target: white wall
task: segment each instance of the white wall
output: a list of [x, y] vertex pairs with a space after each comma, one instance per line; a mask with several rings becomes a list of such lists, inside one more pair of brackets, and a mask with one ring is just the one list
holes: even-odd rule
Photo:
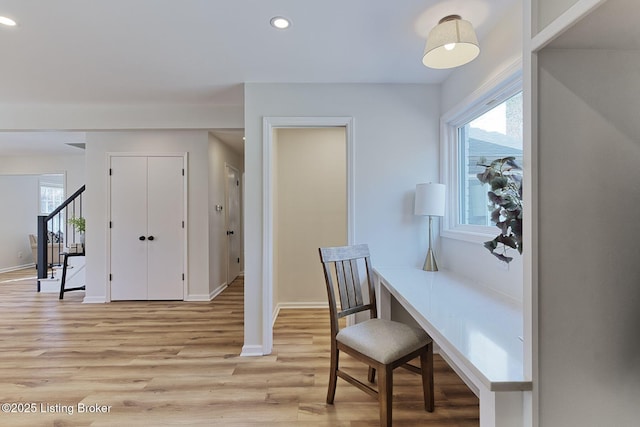
[[[27, 235], [37, 233], [38, 197], [38, 175], [52, 173], [63, 173], [66, 177], [66, 191], [67, 195], [71, 194], [85, 183], [84, 172], [85, 174], [84, 155], [84, 151], [81, 155], [65, 156], [0, 156], [0, 175], [1, 185], [0, 193], [8, 206], [18, 206], [14, 211], [10, 209], [1, 214], [2, 224], [6, 224], [6, 229], [0, 231], [5, 238], [4, 242], [0, 247], [0, 269], [4, 269], [26, 265], [34, 262]], [[22, 252], [22, 258], [18, 258], [18, 252]], [[12, 179], [12, 184], [8, 183], [7, 179]]]
[[580, 0], [538, 0], [538, 28], [542, 29], [548, 25]]
[[[209, 240], [209, 293], [214, 294], [227, 284], [227, 265], [228, 257], [225, 212], [228, 207], [225, 192], [226, 175], [225, 164], [232, 166], [239, 170], [241, 175], [244, 171], [243, 156], [233, 150], [209, 132], [208, 154], [209, 158]], [[214, 209], [217, 204], [223, 206], [223, 211], [218, 212]], [[243, 262], [241, 254], [241, 266]], [[242, 235], [238, 237], [242, 240]]]
[[[455, 70], [442, 86], [441, 108], [444, 113], [463, 104], [467, 99], [487, 89], [488, 85], [507, 70], [516, 70], [521, 68], [523, 38], [522, 25], [522, 2], [515, 2], [498, 23], [481, 42], [481, 53], [476, 60]], [[444, 237], [439, 242], [438, 262], [440, 267], [451, 270], [463, 276], [475, 280], [517, 300], [522, 302], [523, 264], [522, 257], [516, 256], [508, 266], [498, 260], [485, 249], [481, 243], [475, 243]], [[496, 235], [500, 231], [496, 228]]]
[[0, 130], [14, 131], [19, 130], [106, 130], [189, 129], [243, 128], [243, 111], [241, 106], [183, 105], [97, 105], [22, 105], [16, 106], [0, 104]]
[[495, 27], [480, 41], [481, 47], [480, 55], [472, 62], [456, 69], [442, 85], [441, 110], [444, 114], [455, 107], [476, 91], [480, 90], [504, 70], [519, 62], [522, 58], [523, 40], [522, 19], [523, 7], [522, 2], [515, 2], [512, 6], [504, 12], [504, 16], [500, 19]]
[[539, 356], [540, 426], [636, 426], [640, 417], [640, 344], [638, 332], [640, 321], [640, 246], [638, 242], [640, 235], [640, 127], [638, 119], [640, 108], [640, 54], [636, 51], [546, 49], [539, 54], [539, 289]]
[[319, 266], [318, 247], [347, 245], [347, 154], [345, 128], [341, 128], [275, 129], [277, 149], [274, 186], [275, 190], [274, 201], [274, 233], [278, 230], [274, 245], [274, 293], [277, 297], [276, 304], [282, 306], [327, 305], [327, 297], [323, 271]]
[[85, 184], [85, 161], [84, 150], [79, 155], [55, 156], [8, 156], [4, 157], [0, 156], [0, 175], [32, 175], [58, 173], [66, 174], [66, 192], [69, 196]]
[[413, 216], [413, 204], [415, 183], [438, 180], [439, 98], [439, 86], [429, 85], [356, 84], [245, 84], [245, 134], [247, 139], [245, 150], [245, 202], [245, 346], [263, 346], [262, 303], [262, 255], [263, 219], [262, 196], [263, 150], [262, 119], [266, 116], [292, 116], [323, 117], [348, 116], [354, 118], [355, 149], [355, 243], [369, 243], [372, 254], [372, 260], [375, 266], [421, 266], [427, 247], [424, 219]]
[[86, 158], [87, 166], [86, 216], [88, 224], [86, 234], [87, 249], [86, 272], [86, 291], [85, 302], [104, 302], [107, 294], [109, 268], [107, 264], [107, 237], [108, 233], [107, 190], [108, 171], [107, 153], [120, 152], [154, 153], [161, 152], [181, 153], [188, 152], [188, 240], [188, 275], [189, 285], [187, 299], [209, 300], [209, 233], [208, 210], [209, 191], [208, 186], [208, 157], [209, 140], [207, 131], [117, 131], [115, 132], [87, 132]]
[[34, 234], [37, 230], [38, 200], [38, 175], [0, 175], [0, 192], [3, 202], [3, 208], [0, 214], [0, 234], [2, 238], [2, 244], [0, 244], [0, 271], [4, 271], [27, 265], [34, 264], [31, 248], [28, 239], [28, 234]]

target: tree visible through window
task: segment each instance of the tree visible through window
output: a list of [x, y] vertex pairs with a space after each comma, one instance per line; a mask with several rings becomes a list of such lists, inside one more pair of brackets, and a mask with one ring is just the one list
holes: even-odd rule
[[458, 223], [468, 225], [480, 225], [489, 226], [493, 225], [490, 215], [491, 210], [487, 194], [489, 187], [478, 180], [476, 175], [485, 169], [478, 164], [487, 164], [496, 159], [510, 156], [515, 157], [517, 163], [522, 165], [523, 149], [523, 131], [522, 92], [519, 92], [463, 125], [457, 128], [459, 158], [458, 163], [459, 178]]

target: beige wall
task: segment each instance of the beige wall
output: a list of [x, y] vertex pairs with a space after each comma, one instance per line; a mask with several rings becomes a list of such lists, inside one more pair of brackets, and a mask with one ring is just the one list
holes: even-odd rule
[[345, 128], [290, 129], [277, 129], [275, 137], [275, 169], [274, 192], [275, 196], [274, 225], [274, 293], [280, 306], [326, 304], [326, 293], [323, 275], [318, 256], [318, 248], [322, 246], [346, 245], [347, 240], [346, 147]]

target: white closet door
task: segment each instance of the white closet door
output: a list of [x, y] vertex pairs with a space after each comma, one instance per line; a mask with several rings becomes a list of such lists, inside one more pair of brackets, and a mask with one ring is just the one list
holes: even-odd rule
[[153, 236], [153, 241], [147, 236], [148, 256], [147, 275], [148, 279], [149, 299], [158, 300], [184, 300], [183, 273], [183, 247], [184, 179], [182, 174], [183, 166], [183, 157], [149, 157], [147, 177], [148, 223], [147, 228], [148, 236]]
[[[110, 230], [111, 254], [111, 300], [147, 300], [147, 214], [147, 157], [111, 157], [111, 168], [113, 172], [111, 178], [111, 226]], [[146, 240], [138, 240], [142, 235]]]
[[112, 156], [111, 161], [111, 226], [110, 230], [111, 254], [111, 300], [184, 300], [184, 244], [184, 192], [183, 157], [148, 156]]

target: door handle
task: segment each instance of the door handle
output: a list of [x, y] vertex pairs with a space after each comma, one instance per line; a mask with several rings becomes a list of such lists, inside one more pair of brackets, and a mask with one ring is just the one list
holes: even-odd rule
[[150, 237], [149, 235], [147, 239], [150, 241], [153, 241], [154, 240], [154, 236], [151, 235]]
[[228, 235], [233, 235], [234, 233], [234, 231], [233, 230], [229, 230], [225, 233]]
[[140, 236], [139, 239], [141, 241], [143, 241], [147, 238], [144, 236]]

